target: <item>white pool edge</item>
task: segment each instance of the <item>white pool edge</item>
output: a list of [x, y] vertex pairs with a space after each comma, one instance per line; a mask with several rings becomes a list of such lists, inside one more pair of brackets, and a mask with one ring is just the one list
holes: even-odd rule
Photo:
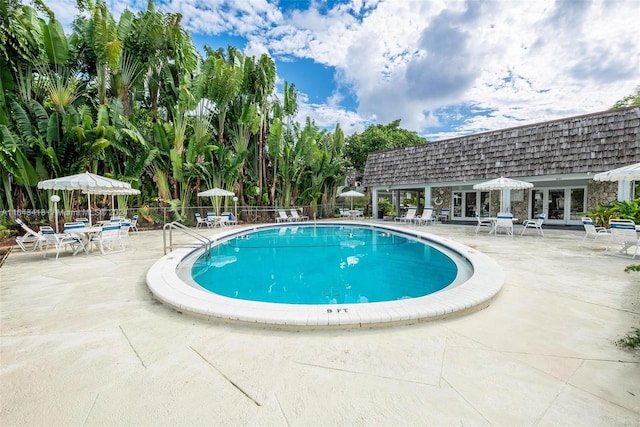
[[[148, 271], [146, 277], [147, 286], [158, 300], [180, 312], [188, 313], [203, 317], [268, 325], [307, 327], [358, 326], [397, 323], [407, 323], [437, 319], [474, 310], [485, 308], [501, 289], [505, 280], [504, 272], [494, 260], [479, 251], [451, 240], [422, 231], [377, 223], [340, 221], [336, 222], [323, 222], [318, 225], [347, 225], [371, 227], [408, 234], [436, 242], [464, 256], [470, 263], [474, 271], [472, 277], [463, 283], [423, 297], [386, 302], [334, 305], [276, 304], [234, 299], [218, 295], [189, 285], [178, 276], [177, 270], [182, 260], [194, 252], [194, 248], [179, 248], [159, 259]], [[222, 240], [231, 235], [263, 228], [284, 225], [263, 224], [251, 226], [234, 227], [212, 237], [214, 241]]]

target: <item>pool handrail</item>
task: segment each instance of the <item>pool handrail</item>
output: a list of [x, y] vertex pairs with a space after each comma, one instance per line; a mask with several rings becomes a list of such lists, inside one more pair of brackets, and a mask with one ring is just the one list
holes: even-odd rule
[[[186, 226], [179, 222], [176, 221], [168, 223], [163, 226], [163, 247], [164, 255], [167, 255], [167, 247], [171, 252], [176, 245], [173, 244], [173, 230], [176, 229], [191, 237], [193, 237], [202, 242], [205, 248], [205, 252], [207, 259], [210, 255], [210, 249], [213, 242], [212, 240]], [[180, 247], [197, 247], [200, 245], [192, 244], [181, 244]], [[167, 245], [167, 229], [169, 233], [169, 245]]]

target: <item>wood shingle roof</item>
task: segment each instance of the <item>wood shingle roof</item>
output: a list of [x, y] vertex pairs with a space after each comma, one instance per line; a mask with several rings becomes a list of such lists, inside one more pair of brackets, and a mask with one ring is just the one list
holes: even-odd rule
[[377, 186], [488, 179], [500, 176], [525, 177], [572, 174], [604, 171], [640, 161], [640, 107], [636, 106], [551, 121], [444, 140], [413, 146], [376, 152], [368, 155], [363, 180], [363, 186]]

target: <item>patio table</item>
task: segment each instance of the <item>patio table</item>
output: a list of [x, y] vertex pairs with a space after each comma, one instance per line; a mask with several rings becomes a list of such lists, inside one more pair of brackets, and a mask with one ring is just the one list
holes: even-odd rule
[[84, 251], [87, 255], [89, 253], [87, 247], [89, 242], [92, 235], [102, 233], [102, 227], [84, 227], [72, 228], [64, 231], [82, 240], [84, 247]]
[[[486, 219], [490, 221], [491, 221], [491, 229], [489, 233], [489, 234], [493, 234], [495, 231], [496, 224], [498, 219], [497, 217], [482, 217], [482, 219]], [[518, 218], [512, 218], [512, 222], [515, 224], [519, 222]]]
[[226, 216], [208, 215], [207, 216], [206, 222], [210, 224], [210, 226], [214, 227], [218, 226], [221, 227], [226, 224], [227, 218]]

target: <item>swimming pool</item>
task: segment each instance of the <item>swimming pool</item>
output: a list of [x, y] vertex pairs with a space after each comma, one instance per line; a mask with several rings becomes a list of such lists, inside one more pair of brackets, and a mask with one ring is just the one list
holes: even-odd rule
[[191, 269], [182, 269], [187, 279], [192, 279], [203, 288], [223, 296], [246, 300], [288, 304], [352, 304], [388, 301], [420, 297], [443, 289], [456, 281], [464, 281], [470, 277], [472, 270], [464, 258], [455, 253], [410, 236], [369, 227], [345, 225], [315, 225], [308, 223], [288, 225], [258, 230], [235, 236], [221, 242], [194, 262]]
[[[198, 259], [203, 255], [203, 251], [184, 248], [175, 250], [155, 263], [147, 274], [147, 284], [155, 297], [179, 311], [207, 317], [277, 325], [312, 326], [360, 326], [379, 323], [410, 322], [447, 316], [453, 314], [486, 307], [501, 288], [504, 281], [504, 274], [494, 261], [480, 252], [450, 240], [434, 236], [424, 232], [381, 223], [345, 222], [341, 221], [337, 223], [324, 222], [315, 229], [329, 225], [364, 230], [380, 239], [393, 236], [394, 239], [408, 239], [413, 244], [430, 243], [451, 258], [460, 258], [455, 262], [458, 269], [467, 270], [469, 274], [463, 275], [456, 273], [456, 278], [443, 289], [428, 295], [384, 301], [363, 303], [355, 292], [341, 304], [333, 303], [305, 303], [293, 304], [266, 302], [233, 298], [207, 291], [191, 277], [192, 268], [198, 275]], [[216, 247], [211, 257], [213, 263], [223, 266], [237, 264], [237, 258], [234, 246], [237, 242], [248, 245], [254, 238], [244, 239], [248, 232], [286, 233], [292, 231], [291, 226], [264, 224], [255, 226], [233, 228], [212, 236], [215, 242], [231, 248], [233, 253], [216, 253]], [[354, 235], [342, 241], [350, 242], [359, 241]], [[340, 288], [346, 289], [345, 284], [334, 283]], [[363, 245], [352, 244], [354, 250]], [[371, 282], [376, 277], [368, 277]], [[214, 270], [220, 267], [207, 267]]]

